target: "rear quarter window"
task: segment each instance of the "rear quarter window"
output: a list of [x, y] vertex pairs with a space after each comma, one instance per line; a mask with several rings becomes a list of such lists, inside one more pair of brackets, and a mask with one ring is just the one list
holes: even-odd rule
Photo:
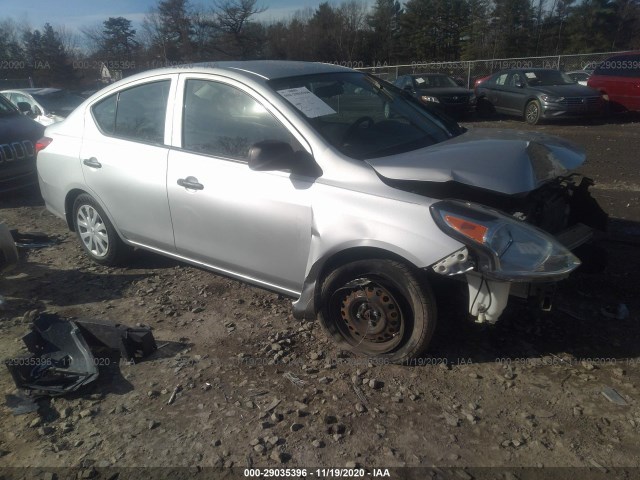
[[94, 105], [91, 110], [95, 121], [102, 132], [108, 135], [155, 144], [163, 144], [167, 104], [170, 85], [170, 79], [136, 86], [116, 93]]

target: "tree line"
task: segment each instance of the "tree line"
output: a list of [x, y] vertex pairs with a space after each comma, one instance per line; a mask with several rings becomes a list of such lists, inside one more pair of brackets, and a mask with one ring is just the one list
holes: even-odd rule
[[321, 2], [317, 7], [298, 10], [286, 19], [265, 20], [267, 7], [259, 5], [256, 0], [211, 0], [199, 5], [190, 0], [159, 0], [136, 29], [132, 21], [123, 17], [109, 17], [100, 24], [75, 33], [46, 23], [41, 29], [33, 29], [8, 18], [0, 22], [0, 78], [33, 78], [36, 84], [46, 86], [86, 83], [96, 78], [96, 70], [103, 64], [112, 70], [121, 70], [125, 75], [152, 67], [209, 60], [252, 59], [286, 59], [345, 63], [350, 66], [390, 65], [416, 62], [469, 60], [554, 55], [624, 50], [640, 48], [640, 0], [409, 0], [404, 3], [394, 0], [376, 0], [372, 5], [362, 0], [345, 0], [340, 3]]

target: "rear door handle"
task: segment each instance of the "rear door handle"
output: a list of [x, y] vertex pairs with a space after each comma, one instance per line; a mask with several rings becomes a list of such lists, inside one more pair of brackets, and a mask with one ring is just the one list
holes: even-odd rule
[[198, 182], [197, 178], [190, 176], [185, 179], [178, 179], [177, 182], [178, 185], [188, 189], [198, 190], [202, 190], [204, 189], [204, 185]]
[[83, 160], [83, 164], [90, 167], [95, 168], [101, 168], [102, 166], [100, 162], [94, 157], [91, 157], [91, 158]]

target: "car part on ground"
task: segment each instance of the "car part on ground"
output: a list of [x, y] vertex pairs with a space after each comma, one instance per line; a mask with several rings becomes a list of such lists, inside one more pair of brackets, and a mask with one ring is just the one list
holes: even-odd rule
[[44, 233], [38, 232], [34, 232], [22, 233], [15, 229], [10, 231], [12, 237], [17, 248], [25, 249], [38, 248], [44, 248], [56, 245], [61, 241], [56, 238], [52, 238]]
[[122, 324], [96, 319], [77, 319], [73, 321], [79, 328], [87, 343], [91, 346], [97, 346], [106, 347], [119, 352], [121, 357], [130, 362], [134, 363], [139, 360], [152, 354], [157, 348], [151, 329], [144, 327], [133, 328]]
[[10, 372], [17, 387], [23, 389], [32, 390], [35, 394], [55, 396], [72, 392], [93, 381], [98, 377], [97, 365], [88, 345], [74, 322], [64, 320], [57, 315], [44, 313], [39, 315], [33, 322], [32, 331], [23, 337], [23, 341], [32, 355], [9, 359], [4, 362]]
[[[292, 311], [297, 318], [320, 318], [327, 332], [353, 351], [403, 362], [424, 352], [435, 326], [436, 300], [430, 288], [432, 278], [451, 278], [468, 284], [470, 313], [483, 321], [494, 322], [505, 307], [510, 293], [522, 297], [541, 295], [580, 264], [557, 237], [573, 227], [568, 245], [579, 246], [591, 237], [591, 229], [574, 228], [579, 222], [572, 195], [580, 190], [566, 176], [586, 160], [581, 148], [555, 137], [527, 132], [468, 130], [428, 108], [402, 90], [365, 73], [327, 64], [275, 61], [214, 63], [152, 71], [123, 79], [92, 96], [62, 123], [48, 127], [38, 158], [39, 184], [48, 209], [75, 230], [86, 253], [97, 263], [112, 265], [133, 247], [147, 249], [296, 298]], [[587, 205], [592, 200], [586, 188], [582, 190]]]
[[90, 346], [118, 350], [126, 360], [134, 361], [155, 351], [157, 347], [149, 329], [133, 329], [123, 325], [94, 320], [67, 320], [54, 313], [41, 313], [33, 320], [32, 331], [22, 338], [31, 355], [7, 359], [5, 363], [17, 387], [31, 391], [34, 395], [58, 396], [73, 392], [95, 381], [99, 375], [98, 366], [102, 364], [93, 354]]

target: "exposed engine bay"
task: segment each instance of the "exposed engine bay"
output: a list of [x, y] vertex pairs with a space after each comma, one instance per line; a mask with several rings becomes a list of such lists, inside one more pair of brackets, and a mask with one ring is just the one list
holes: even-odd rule
[[[594, 230], [607, 231], [608, 216], [590, 194], [589, 187], [594, 184], [590, 178], [573, 174], [549, 181], [537, 189], [525, 194], [509, 195], [493, 192], [456, 182], [426, 182], [383, 179], [390, 186], [440, 200], [453, 198], [485, 205], [508, 214], [519, 220], [533, 225], [549, 233], [577, 255], [585, 268], [600, 269], [604, 267], [598, 247], [591, 243]], [[479, 271], [473, 252], [465, 247], [437, 263], [431, 269], [438, 274], [466, 280], [469, 292], [469, 314], [480, 323], [497, 321], [505, 307], [509, 296], [536, 300], [540, 308], [550, 311], [554, 289], [554, 283], [510, 283], [488, 278]]]

